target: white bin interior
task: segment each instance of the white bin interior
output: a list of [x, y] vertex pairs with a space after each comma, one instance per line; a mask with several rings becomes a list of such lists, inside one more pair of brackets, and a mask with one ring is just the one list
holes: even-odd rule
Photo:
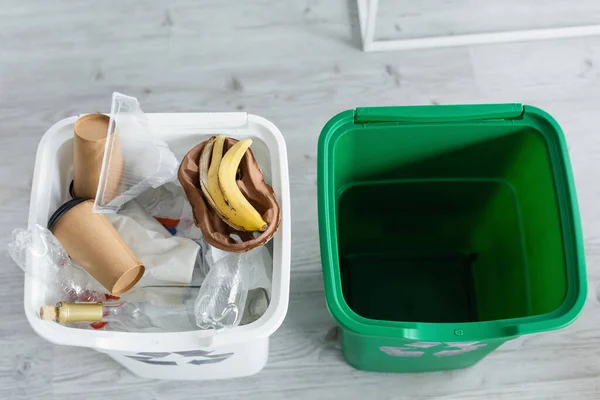
[[[164, 333], [143, 333], [98, 331], [69, 328], [53, 322], [40, 320], [38, 314], [40, 306], [46, 304], [50, 296], [44, 283], [25, 277], [25, 313], [33, 329], [41, 336], [50, 341], [58, 344], [90, 347], [106, 351], [134, 352], [139, 351], [177, 351], [233, 344], [269, 336], [279, 327], [287, 311], [289, 292], [290, 254], [290, 215], [289, 182], [285, 144], [281, 134], [273, 124], [263, 118], [243, 113], [206, 113], [202, 114], [147, 114], [152, 134], [166, 141], [179, 160], [196, 144], [215, 134], [224, 134], [238, 139], [253, 138], [252, 150], [263, 171], [265, 178], [273, 187], [282, 211], [281, 226], [272, 241], [273, 268], [271, 301], [268, 310], [260, 319], [251, 324], [217, 332], [212, 330]], [[76, 117], [71, 117], [59, 122], [49, 129], [39, 144], [33, 181], [28, 225], [37, 224], [46, 225], [51, 214], [62, 204], [70, 198], [68, 191], [72, 177], [73, 151], [73, 127]]]

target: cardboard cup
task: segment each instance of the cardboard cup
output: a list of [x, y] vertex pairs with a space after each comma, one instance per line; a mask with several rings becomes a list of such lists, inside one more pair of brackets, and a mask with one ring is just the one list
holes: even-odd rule
[[57, 210], [49, 220], [48, 227], [60, 242], [70, 257], [109, 291], [114, 295], [121, 295], [133, 287], [142, 277], [145, 271], [145, 267], [131, 249], [123, 240], [117, 231], [103, 214], [96, 214], [92, 212], [93, 200], [82, 198], [75, 198], [66, 203]]
[[[103, 114], [89, 114], [79, 118], [74, 124], [74, 165], [73, 196], [78, 197], [92, 198], [96, 197], [104, 156], [110, 117]], [[116, 135], [112, 135], [115, 141], [112, 145], [112, 152], [109, 166], [111, 179], [103, 190], [107, 194], [114, 196], [119, 185], [122, 168], [122, 157]]]

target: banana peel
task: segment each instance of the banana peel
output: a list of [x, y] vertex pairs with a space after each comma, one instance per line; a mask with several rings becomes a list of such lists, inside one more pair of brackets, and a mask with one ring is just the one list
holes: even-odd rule
[[[226, 213], [220, 210], [227, 207], [227, 205], [215, 179], [218, 180], [218, 163], [221, 159], [223, 148], [223, 138], [216, 137], [211, 137], [206, 143], [202, 150], [199, 161], [199, 182], [204, 198], [216, 213], [220, 216], [223, 221], [236, 230], [244, 230], [242, 227], [234, 224]], [[217, 162], [211, 165], [211, 161], [215, 152], [219, 153]], [[219, 192], [215, 193], [215, 188]], [[221, 147], [218, 149], [215, 147]]]
[[[210, 161], [207, 165], [207, 155], [212, 153], [214, 149], [215, 137], [197, 145], [189, 151], [183, 159], [178, 172], [178, 178], [192, 207], [195, 224], [200, 228], [207, 243], [222, 250], [232, 252], [246, 252], [265, 244], [271, 239], [279, 227], [281, 217], [280, 208], [272, 187], [264, 182], [264, 176], [250, 148], [246, 150], [237, 167], [230, 167], [228, 171], [229, 177], [233, 174], [237, 188], [248, 202], [258, 213], [266, 225], [266, 229], [261, 232], [249, 232], [229, 221], [229, 224], [221, 217], [210, 202], [209, 197], [203, 192], [208, 190], [208, 171], [210, 167]], [[225, 138], [223, 145], [223, 151], [225, 155], [238, 141], [231, 138]], [[204, 181], [206, 186], [203, 190], [201, 169], [207, 172]], [[202, 156], [205, 146], [209, 146], [210, 152]]]
[[[209, 172], [209, 191], [211, 188], [211, 184], [216, 187], [210, 193], [217, 192], [221, 197], [226, 208], [226, 216], [230, 217], [230, 221], [246, 230], [251, 232], [258, 231], [265, 231], [268, 226], [261, 216], [241, 192], [237, 184], [236, 178], [239, 165], [246, 153], [252, 143], [252, 139], [244, 139], [236, 143], [226, 152], [217, 168], [213, 169], [213, 164]], [[219, 176], [211, 178], [211, 172]], [[215, 152], [213, 152], [213, 160], [214, 156]]]

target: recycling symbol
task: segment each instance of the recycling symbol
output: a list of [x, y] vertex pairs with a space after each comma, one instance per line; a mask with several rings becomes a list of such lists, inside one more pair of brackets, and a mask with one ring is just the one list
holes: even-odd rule
[[166, 366], [174, 366], [187, 364], [198, 365], [213, 364], [221, 362], [231, 357], [234, 353], [226, 353], [214, 354], [214, 351], [192, 350], [187, 351], [175, 352], [141, 352], [134, 355], [127, 355], [126, 357], [133, 359], [146, 364]]

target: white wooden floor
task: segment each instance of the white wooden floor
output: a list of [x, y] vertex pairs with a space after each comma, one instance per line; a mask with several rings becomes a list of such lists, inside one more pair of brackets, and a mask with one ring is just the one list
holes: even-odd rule
[[[542, 42], [367, 55], [356, 49], [356, 8], [352, 0], [268, 0], [72, 1], [0, 0], [0, 247], [3, 263], [0, 273], [0, 399], [8, 399], [301, 399], [482, 398], [531, 399], [535, 398], [600, 399], [600, 305], [596, 299], [596, 286], [600, 279], [600, 133], [600, 37]], [[272, 338], [269, 365], [257, 376], [226, 382], [189, 383], [140, 380], [102, 354], [86, 349], [53, 346], [37, 336], [28, 325], [22, 311], [22, 273], [7, 256], [6, 247], [12, 229], [25, 226], [36, 145], [47, 128], [57, 120], [83, 112], [108, 111], [110, 95], [114, 90], [138, 96], [146, 112], [247, 110], [270, 119], [282, 130], [288, 145], [292, 192], [293, 236], [291, 300], [287, 320]], [[335, 112], [363, 105], [464, 103], [521, 102], [545, 108], [561, 123], [568, 138], [583, 221], [590, 287], [588, 302], [579, 320], [564, 330], [521, 338], [505, 345], [471, 369], [409, 376], [358, 372], [344, 363], [338, 347], [335, 326], [325, 307], [318, 244], [316, 201], [316, 143], [321, 127]], [[477, 13], [475, 2], [466, 0], [428, 0], [424, 11], [414, 10], [416, 2], [400, 1], [386, 5], [382, 32], [400, 31], [418, 25], [420, 34], [454, 31], [429, 14], [449, 6], [463, 31], [477, 30], [493, 17]], [[552, 23], [600, 22], [600, 4], [596, 1], [528, 0], [542, 11], [520, 17], [519, 12], [502, 14], [509, 19], [505, 27], [543, 25], [534, 16], [545, 16], [555, 3], [564, 19], [549, 18]]]

